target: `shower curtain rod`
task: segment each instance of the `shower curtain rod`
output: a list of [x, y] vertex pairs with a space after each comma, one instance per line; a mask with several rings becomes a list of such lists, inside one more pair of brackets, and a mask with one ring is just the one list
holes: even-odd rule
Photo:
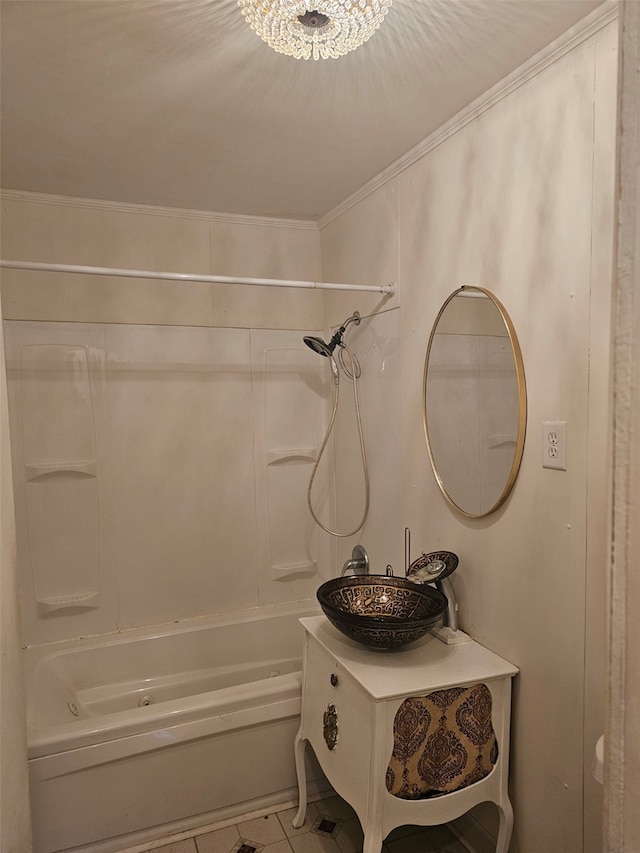
[[167, 280], [174, 281], [188, 281], [212, 283], [283, 287], [325, 290], [341, 290], [382, 293], [389, 296], [395, 294], [396, 288], [394, 283], [382, 285], [359, 285], [299, 280], [271, 279], [193, 274], [87, 266], [20, 261], [0, 260], [0, 267], [14, 269], [108, 276]]

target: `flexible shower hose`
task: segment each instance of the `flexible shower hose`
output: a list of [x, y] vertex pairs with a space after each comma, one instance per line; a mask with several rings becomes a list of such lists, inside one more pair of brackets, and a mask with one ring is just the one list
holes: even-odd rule
[[[363, 514], [360, 522], [353, 530], [343, 533], [331, 530], [319, 519], [314, 510], [312, 503], [311, 493], [316, 474], [334, 425], [338, 407], [340, 383], [334, 383], [333, 408], [329, 424], [317, 458], [314, 465], [309, 482], [307, 493], [307, 501], [310, 512], [317, 525], [325, 532], [335, 537], [344, 538], [356, 534], [364, 524], [368, 514], [370, 497], [370, 486], [359, 403], [357, 388], [357, 380], [360, 373], [358, 363], [353, 354], [346, 345], [342, 342], [339, 361], [344, 371], [353, 381], [353, 388], [355, 409], [359, 438], [365, 486], [365, 501]], [[350, 362], [350, 370], [345, 367], [343, 356], [344, 350], [348, 354]]]

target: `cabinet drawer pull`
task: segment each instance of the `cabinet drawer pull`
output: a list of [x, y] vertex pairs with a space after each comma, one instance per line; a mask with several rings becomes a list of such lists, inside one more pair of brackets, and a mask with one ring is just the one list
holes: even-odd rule
[[331, 673], [330, 678], [330, 682], [333, 687], [336, 687], [338, 684], [338, 677], [336, 673]]

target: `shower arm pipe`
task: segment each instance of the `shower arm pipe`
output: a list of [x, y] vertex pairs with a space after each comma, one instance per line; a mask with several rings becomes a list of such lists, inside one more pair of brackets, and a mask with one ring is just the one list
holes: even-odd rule
[[375, 292], [391, 296], [396, 293], [396, 285], [392, 283], [381, 285], [358, 285], [315, 281], [241, 277], [126, 269], [102, 267], [6, 260], [0, 260], [0, 268], [118, 277], [200, 282], [239, 285], [282, 287], [306, 289]]

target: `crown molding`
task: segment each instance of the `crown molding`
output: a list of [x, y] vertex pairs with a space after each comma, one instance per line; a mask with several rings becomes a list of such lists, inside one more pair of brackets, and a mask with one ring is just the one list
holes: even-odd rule
[[303, 220], [233, 214], [206, 211], [110, 201], [106, 200], [82, 198], [9, 189], [0, 189], [0, 200], [6, 200], [48, 205], [71, 207], [131, 214], [139, 214], [201, 220], [228, 224], [283, 228], [293, 228], [318, 231], [317, 221], [311, 220]]
[[317, 224], [320, 230], [390, 181], [516, 90], [549, 67], [619, 17], [619, 0], [605, 0], [602, 4], [577, 24], [572, 27], [480, 96], [401, 157], [348, 197], [318, 219]]

